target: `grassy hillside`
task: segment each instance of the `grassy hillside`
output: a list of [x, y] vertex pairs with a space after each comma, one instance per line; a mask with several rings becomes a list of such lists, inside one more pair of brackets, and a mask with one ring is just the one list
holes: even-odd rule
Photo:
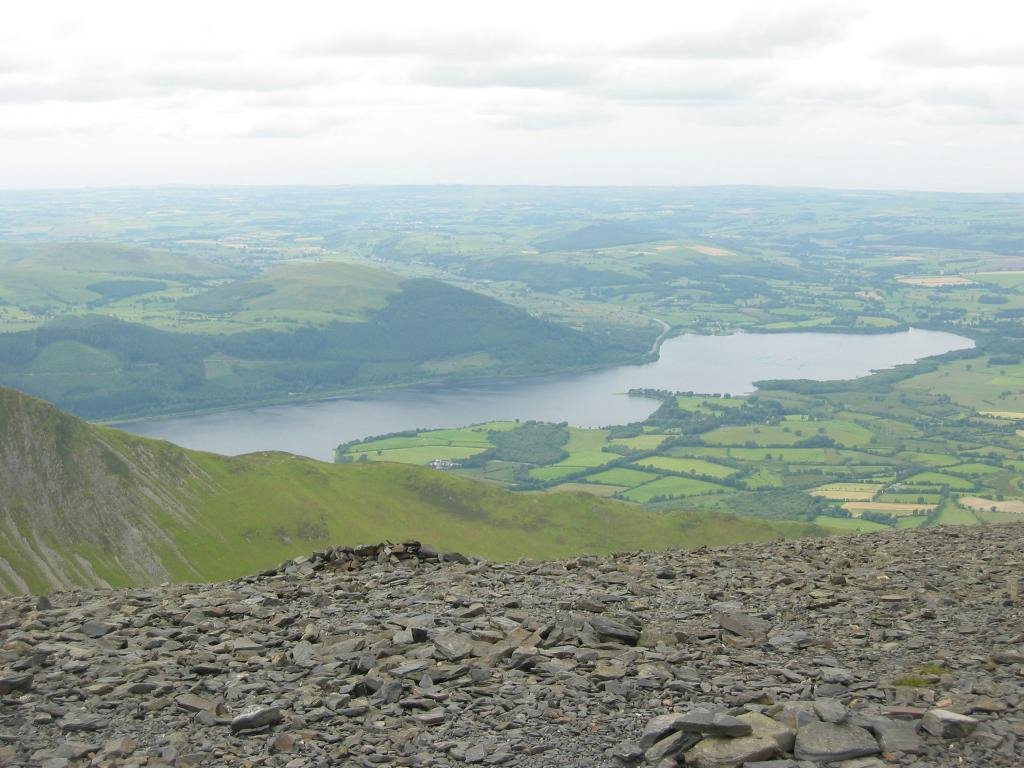
[[196, 452], [84, 422], [46, 403], [7, 388], [0, 388], [0, 592], [42, 591], [68, 585], [130, 585], [172, 580], [222, 579], [250, 573], [329, 544], [417, 538], [442, 547], [499, 559], [564, 556], [574, 553], [692, 546], [821, 534], [823, 529], [811, 525], [748, 520], [706, 513], [653, 513], [636, 506], [583, 494], [520, 494], [424, 468], [390, 463], [327, 464], [282, 453], [263, 453], [231, 458]]
[[257, 324], [277, 330], [297, 328], [307, 324], [322, 325], [340, 321], [363, 322], [372, 319], [376, 312], [386, 307], [389, 299], [401, 291], [401, 279], [393, 273], [349, 263], [333, 262], [287, 264], [269, 269], [255, 278], [218, 285], [205, 291], [179, 299], [175, 304], [176, 309], [187, 314], [186, 320], [191, 329], [211, 332], [249, 330]]
[[[495, 299], [430, 279], [399, 280], [386, 272], [351, 265], [313, 264], [272, 270], [258, 280], [230, 283], [178, 301], [191, 312], [236, 325], [236, 332], [169, 331], [147, 323], [126, 322], [105, 312], [63, 316], [31, 330], [0, 334], [0, 383], [44, 398], [83, 417], [106, 419], [261, 403], [429, 381], [544, 374], [634, 360], [638, 353], [622, 345], [537, 318]], [[114, 284], [113, 291], [142, 290], [146, 286]], [[285, 320], [301, 323], [288, 330], [274, 325]]]

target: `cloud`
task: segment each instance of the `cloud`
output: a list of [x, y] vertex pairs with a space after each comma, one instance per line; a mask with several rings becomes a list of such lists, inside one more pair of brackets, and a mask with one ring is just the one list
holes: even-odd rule
[[707, 31], [687, 30], [655, 38], [620, 49], [622, 53], [636, 57], [682, 59], [753, 59], [771, 56], [781, 49], [811, 47], [818, 47], [843, 39], [852, 23], [864, 14], [858, 6], [846, 3], [830, 3], [825, 5], [778, 9], [772, 12], [759, 11], [751, 15], [738, 18], [729, 26]]
[[142, 81], [148, 86], [162, 90], [185, 90], [261, 92], [287, 91], [305, 87], [324, 84], [333, 78], [321, 71], [308, 71], [274, 67], [217, 66], [157, 70], [143, 76]]
[[767, 79], [760, 76], [736, 76], [717, 79], [689, 74], [670, 79], [665, 77], [660, 81], [637, 78], [602, 89], [603, 95], [614, 100], [629, 102], [650, 102], [664, 104], [706, 104], [757, 100]]
[[236, 133], [239, 137], [265, 139], [290, 139], [303, 138], [329, 131], [346, 123], [350, 119], [337, 117], [323, 118], [313, 118], [301, 117], [280, 117], [261, 120]]
[[53, 101], [74, 102], [96, 102], [118, 100], [126, 97], [126, 91], [115, 82], [103, 80], [85, 80], [73, 82], [65, 81], [58, 82], [35, 80], [23, 80], [18, 82], [0, 83], [0, 102], [13, 103], [32, 103]]
[[300, 89], [334, 83], [338, 76], [321, 72], [273, 67], [194, 66], [168, 69], [152, 68], [144, 72], [80, 72], [64, 77], [0, 78], [0, 102], [14, 103], [63, 102], [96, 102], [167, 97], [190, 92], [204, 91], [286, 95]]
[[449, 88], [490, 88], [497, 87], [543, 89], [557, 89], [576, 88], [594, 83], [595, 75], [591, 68], [567, 62], [532, 61], [487, 65], [469, 64], [465, 65], [443, 64], [428, 65], [412, 71], [412, 78], [420, 83]]
[[526, 131], [542, 131], [589, 128], [606, 124], [612, 121], [612, 116], [604, 112], [585, 110], [574, 110], [572, 111], [529, 111], [521, 113], [497, 116], [494, 120], [495, 125], [501, 128]]
[[1024, 46], [1006, 47], [998, 46], [982, 50], [970, 50], [954, 47], [945, 39], [935, 36], [919, 36], [893, 42], [882, 47], [878, 52], [881, 57], [899, 64], [918, 67], [945, 68], [974, 68], [978, 67], [1011, 68], [1024, 67]]
[[455, 33], [433, 30], [423, 30], [416, 34], [373, 33], [339, 35], [294, 46], [289, 49], [289, 53], [296, 56], [369, 58], [382, 57], [424, 57], [448, 60], [486, 60], [524, 54], [532, 48], [524, 37], [500, 30], [481, 29]]

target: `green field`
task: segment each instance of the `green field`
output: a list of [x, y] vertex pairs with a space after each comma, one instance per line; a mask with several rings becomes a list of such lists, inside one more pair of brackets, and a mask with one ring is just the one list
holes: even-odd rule
[[657, 499], [657, 497], [674, 498], [699, 495], [717, 492], [726, 490], [723, 486], [696, 479], [669, 476], [658, 479], [630, 490], [622, 494], [623, 498], [644, 503]]
[[847, 447], [859, 447], [865, 445], [870, 441], [872, 434], [869, 430], [847, 421], [829, 420], [818, 422], [806, 422], [792, 420], [776, 426], [724, 427], [706, 433], [703, 437], [705, 442], [712, 445], [790, 446], [819, 435], [829, 438], [839, 445]]
[[907, 478], [906, 480], [907, 484], [947, 486], [952, 490], [973, 490], [975, 485], [970, 481], [954, 475], [935, 472], [922, 472]]
[[[1024, 499], [1024, 462], [1014, 461], [1019, 436], [996, 421], [972, 418], [969, 410], [954, 411], [966, 419], [953, 431], [944, 422], [956, 406], [940, 395], [913, 394], [884, 382], [889, 372], [838, 387], [830, 383], [770, 382], [754, 397], [713, 398], [648, 392], [663, 403], [646, 422], [601, 430], [570, 429], [559, 459], [546, 464], [528, 461], [498, 476], [468, 466], [458, 472], [523, 490], [554, 487], [584, 492], [590, 483], [594, 493], [652, 506], [658, 509], [716, 510], [769, 519], [827, 520], [830, 528], [862, 530], [955, 522], [979, 524], [987, 518], [950, 508], [950, 493], [974, 492], [994, 498]], [[474, 435], [456, 431], [430, 431], [399, 439], [437, 445], [440, 437], [469, 441]], [[390, 438], [349, 447], [350, 452], [384, 446], [381, 458], [398, 455], [387, 450]], [[821, 447], [778, 446], [774, 443], [809, 438], [828, 444]], [[900, 382], [937, 363], [923, 362], [900, 370]]]
[[735, 474], [740, 470], [723, 465], [699, 459], [677, 458], [670, 456], [662, 456], [658, 455], [636, 461], [636, 467], [651, 467], [677, 473], [692, 474], [717, 478], [724, 478]]
[[888, 526], [867, 520], [859, 519], [819, 516], [813, 521], [818, 525], [827, 528], [842, 532], [868, 532], [886, 530]]
[[607, 439], [607, 431], [595, 429], [571, 429], [569, 443], [564, 447], [569, 456], [555, 466], [588, 467], [598, 467], [609, 463], [615, 459], [615, 455], [602, 451]]
[[586, 476], [586, 481], [602, 484], [621, 486], [625, 488], [632, 488], [649, 482], [658, 479], [658, 475], [626, 468], [616, 468]]
[[899, 385], [906, 390], [921, 390], [944, 395], [957, 403], [971, 407], [980, 412], [1024, 412], [1024, 363], [1008, 365], [992, 364], [992, 356], [966, 361], [960, 361], [943, 367], [939, 370], [911, 378]]

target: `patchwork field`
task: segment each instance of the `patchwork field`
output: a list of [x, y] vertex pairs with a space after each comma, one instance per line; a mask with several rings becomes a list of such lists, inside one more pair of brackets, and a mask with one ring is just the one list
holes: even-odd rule
[[962, 496], [957, 500], [961, 505], [976, 511], [992, 511], [1024, 515], [1024, 500], [1017, 499], [1009, 500], [996, 500], [973, 496]]
[[898, 278], [899, 282], [910, 285], [926, 287], [939, 287], [952, 286], [971, 285], [974, 281], [961, 276], [918, 276], [916, 277], [904, 277]]
[[901, 516], [925, 514], [935, 509], [936, 505], [924, 505], [904, 503], [893, 503], [869, 501], [865, 502], [845, 502], [841, 508], [851, 511], [855, 517], [860, 517], [866, 511], [872, 511], [883, 512]]
[[[94, 418], [212, 409], [441, 380], [534, 375], [637, 361], [660, 334], [806, 331], [868, 334], [917, 326], [970, 335], [978, 347], [853, 381], [762, 381], [752, 397], [727, 397], [722, 393], [652, 393], [662, 404], [646, 422], [598, 430], [504, 422], [388, 436], [339, 447], [337, 459], [386, 476], [389, 462], [415, 464], [517, 490], [614, 496], [641, 521], [664, 511], [686, 521], [707, 510], [856, 531], [938, 524], [987, 524], [1017, 515], [1024, 498], [1024, 280], [1020, 197], [723, 188], [693, 189], [342, 188], [244, 189], [54, 191], [0, 204], [0, 379]], [[652, 540], [672, 527], [656, 517]]]
[[984, 414], [995, 414], [1001, 417], [1016, 419], [1016, 414], [1024, 414], [1024, 366], [1019, 357], [994, 355], [972, 360], [960, 360], [949, 363], [936, 370], [909, 378], [898, 385], [901, 390], [908, 391], [914, 390], [944, 395], [956, 403], [970, 407]]
[[[499, 468], [492, 453], [496, 440], [492, 425], [478, 425], [467, 430], [440, 430], [341, 446], [342, 454], [381, 461], [408, 453], [409, 460], [424, 463], [431, 451], [450, 450], [458, 473], [498, 482], [519, 490], [546, 489], [608, 496], [661, 509], [724, 511], [753, 517], [813, 521], [834, 529], [861, 531], [935, 524], [982, 524], [1024, 511], [1024, 460], [1020, 460], [1020, 438], [1000, 420], [982, 418], [968, 406], [954, 403], [942, 393], [925, 392], [920, 379], [972, 372], [955, 355], [940, 364], [922, 363], [905, 367], [891, 384], [886, 373], [838, 387], [830, 383], [766, 382], [756, 396], [727, 398], [690, 394], [644, 393], [662, 400], [659, 409], [642, 423], [597, 430], [548, 425], [536, 433], [549, 440], [560, 434], [559, 445], [542, 460], [537, 447]], [[505, 423], [500, 427], [513, 434], [541, 428]], [[949, 429], [946, 422], [954, 414], [959, 420], [957, 429]], [[475, 454], [459, 461], [458, 451]]]

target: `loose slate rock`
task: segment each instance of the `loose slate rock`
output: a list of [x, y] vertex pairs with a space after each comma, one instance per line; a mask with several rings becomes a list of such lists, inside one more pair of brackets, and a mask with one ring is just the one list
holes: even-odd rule
[[283, 715], [280, 709], [276, 707], [265, 707], [241, 714], [231, 720], [230, 727], [232, 732], [241, 732], [262, 730], [283, 721]]
[[669, 714], [658, 716], [648, 721], [639, 739], [639, 747], [645, 751], [658, 741], [681, 729], [681, 723], [685, 716], [681, 714]]
[[705, 738], [684, 754], [687, 766], [696, 766], [696, 768], [737, 768], [751, 762], [766, 760], [780, 754], [781, 750], [775, 740], [764, 736], [749, 736], [737, 738], [717, 737]]
[[678, 722], [678, 729], [685, 732], [702, 734], [709, 736], [743, 737], [751, 735], [753, 731], [751, 724], [721, 712], [714, 712], [707, 710], [694, 710], [681, 717]]
[[796, 736], [794, 755], [799, 760], [826, 761], [838, 761], [873, 755], [880, 752], [880, 747], [874, 736], [866, 729], [856, 726], [820, 722], [809, 724], [799, 729]]
[[112, 632], [117, 629], [116, 625], [104, 622], [90, 620], [83, 623], [81, 627], [81, 632], [91, 638], [100, 638]]
[[772, 626], [770, 622], [763, 619], [740, 612], [723, 612], [716, 615], [716, 619], [721, 627], [729, 632], [752, 640], [765, 639]]
[[459, 661], [471, 655], [473, 650], [472, 642], [464, 635], [453, 632], [448, 632], [444, 633], [439, 633], [433, 640], [434, 647], [442, 657], [452, 662]]
[[751, 726], [754, 736], [769, 738], [777, 744], [781, 752], [790, 752], [793, 748], [796, 734], [795, 730], [785, 724], [757, 712], [750, 712], [737, 717], [737, 719]]
[[[823, 762], [799, 761], [792, 755], [797, 730], [828, 728], [859, 727], [871, 731], [892, 768], [1024, 766], [1021, 672], [1024, 644], [1018, 605], [1007, 605], [1006, 584], [1024, 574], [1024, 525], [964, 529], [940, 528], [714, 548], [571, 558], [557, 562], [459, 563], [423, 555], [415, 543], [330, 548], [257, 575], [218, 584], [168, 584], [124, 590], [72, 589], [54, 596], [54, 608], [40, 611], [30, 596], [0, 596], [0, 600], [0, 765], [147, 768], [252, 764], [264, 768], [496, 765], [524, 768], [639, 767], [649, 749], [652, 768], [679, 768], [688, 754], [705, 767], [769, 762], [764, 768], [810, 768]], [[923, 689], [896, 683], [936, 660], [944, 667]], [[871, 755], [832, 762], [834, 768], [877, 768], [882, 763]], [[970, 737], [952, 745], [944, 739], [969, 732], [972, 723], [933, 711], [924, 730], [920, 720], [935, 707], [978, 723]], [[97, 639], [81, 631], [87, 620], [116, 627]], [[729, 716], [750, 727], [750, 736], [711, 735], [708, 731], [739, 733]], [[755, 635], [771, 623], [768, 642], [746, 638], [723, 625]], [[878, 595], [899, 593], [909, 599], [887, 603]], [[586, 598], [605, 609], [598, 614], [583, 609]], [[663, 568], [676, 573], [674, 581], [657, 578]], [[683, 730], [688, 719], [701, 734]]]
[[645, 751], [644, 756], [647, 763], [656, 765], [663, 759], [674, 755], [687, 749], [696, 743], [700, 736], [677, 731], [658, 741]]
[[639, 763], [644, 757], [644, 751], [637, 743], [631, 742], [623, 742], [611, 750], [611, 757], [625, 764], [632, 764]]
[[944, 739], [959, 739], [970, 735], [975, 729], [978, 724], [978, 720], [963, 714], [936, 708], [928, 711], [921, 720], [921, 728], [929, 733]]
[[847, 713], [846, 707], [840, 702], [834, 699], [819, 699], [812, 704], [815, 712], [822, 721], [837, 724], [842, 722], [846, 719]]
[[32, 690], [33, 682], [33, 676], [30, 674], [21, 674], [19, 675], [11, 675], [0, 677], [0, 695], [7, 695], [16, 692], [28, 692]]
[[901, 752], [909, 754], [920, 754], [923, 750], [923, 744], [914, 724], [904, 721], [898, 721], [885, 718], [879, 718], [871, 722], [871, 727], [883, 752]]
[[627, 645], [634, 646], [639, 642], [640, 632], [621, 621], [601, 616], [596, 616], [588, 618], [588, 623], [601, 638], [621, 642]]

